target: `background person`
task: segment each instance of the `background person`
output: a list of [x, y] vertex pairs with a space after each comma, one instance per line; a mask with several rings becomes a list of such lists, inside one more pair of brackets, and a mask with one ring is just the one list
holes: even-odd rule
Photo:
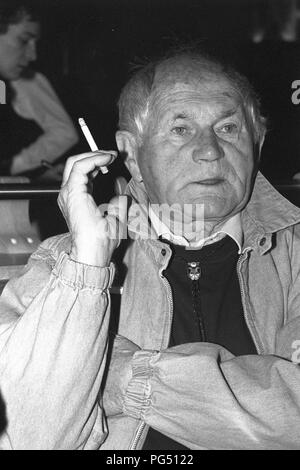
[[37, 176], [44, 172], [44, 178], [51, 179], [61, 179], [63, 168], [49, 169], [45, 175], [45, 168], [42, 163], [43, 159], [52, 165], [69, 150], [78, 140], [77, 133], [71, 120], [49, 82], [42, 74], [29, 69], [31, 64], [37, 59], [36, 45], [40, 35], [40, 25], [35, 12], [30, 6], [25, 3], [12, 0], [0, 0], [0, 78], [7, 84], [7, 104], [0, 107], [0, 143], [1, 147], [0, 170], [0, 175], [21, 175]]

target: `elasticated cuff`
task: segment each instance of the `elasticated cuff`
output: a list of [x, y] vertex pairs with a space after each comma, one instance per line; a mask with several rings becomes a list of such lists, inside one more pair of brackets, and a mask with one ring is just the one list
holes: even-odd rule
[[63, 252], [60, 255], [53, 269], [53, 274], [68, 285], [78, 289], [90, 289], [107, 290], [111, 287], [115, 273], [115, 268], [112, 262], [109, 267], [100, 267], [92, 266], [77, 262], [71, 259], [67, 253]]
[[137, 351], [134, 355], [132, 361], [132, 378], [129, 382], [123, 403], [123, 412], [127, 415], [139, 419], [143, 419], [145, 411], [149, 406], [151, 402], [150, 396], [151, 392], [150, 379], [153, 373], [153, 369], [150, 363], [152, 357], [158, 354], [156, 351]]

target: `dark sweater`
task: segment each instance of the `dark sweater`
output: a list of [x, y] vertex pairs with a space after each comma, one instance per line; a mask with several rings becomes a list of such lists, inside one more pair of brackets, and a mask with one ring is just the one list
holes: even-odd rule
[[[199, 250], [187, 250], [183, 247], [172, 245], [173, 255], [170, 263], [164, 274], [170, 284], [172, 290], [174, 303], [174, 310], [169, 347], [191, 342], [197, 342], [204, 341], [221, 345], [237, 356], [257, 353], [256, 349], [244, 319], [239, 282], [237, 272], [238, 248], [234, 240], [227, 236], [225, 238], [213, 244], [206, 246]], [[150, 427], [143, 449], [156, 450], [183, 450], [187, 448], [151, 428]]]
[[34, 142], [43, 134], [42, 128], [33, 120], [23, 118], [17, 114], [12, 105], [14, 91], [13, 91], [8, 83], [6, 83], [7, 91], [7, 104], [0, 104], [0, 176], [9, 175], [13, 157]]

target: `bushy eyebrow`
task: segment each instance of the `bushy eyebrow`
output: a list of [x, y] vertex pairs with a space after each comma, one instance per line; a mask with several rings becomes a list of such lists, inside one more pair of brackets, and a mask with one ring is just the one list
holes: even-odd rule
[[239, 106], [234, 108], [233, 108], [223, 112], [223, 114], [222, 112], [218, 118], [218, 120], [222, 120], [235, 115], [236, 114], [237, 114], [240, 108]]
[[[194, 112], [188, 112], [182, 111], [184, 112], [179, 112], [172, 116], [171, 121], [173, 122], [177, 120], [186, 119], [192, 119], [196, 117]], [[225, 119], [234, 115], [239, 111], [240, 107], [241, 106], [236, 106], [236, 107], [228, 109], [223, 112], [221, 111], [219, 117], [218, 115], [218, 120], [220, 120]]]
[[176, 114], [171, 118], [172, 122], [176, 121], [177, 120], [185, 119], [189, 119], [193, 117], [193, 115], [194, 114], [185, 112], [181, 112]]

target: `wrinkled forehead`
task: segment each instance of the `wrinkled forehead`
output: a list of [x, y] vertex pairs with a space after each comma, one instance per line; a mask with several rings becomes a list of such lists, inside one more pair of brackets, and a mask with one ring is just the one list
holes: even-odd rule
[[243, 99], [239, 91], [222, 72], [220, 67], [214, 65], [187, 63], [175, 63], [170, 66], [160, 67], [156, 73], [151, 95], [151, 105], [152, 109], [159, 113], [166, 111], [170, 107], [175, 105], [188, 107], [196, 103], [222, 109], [231, 108], [242, 108]]

